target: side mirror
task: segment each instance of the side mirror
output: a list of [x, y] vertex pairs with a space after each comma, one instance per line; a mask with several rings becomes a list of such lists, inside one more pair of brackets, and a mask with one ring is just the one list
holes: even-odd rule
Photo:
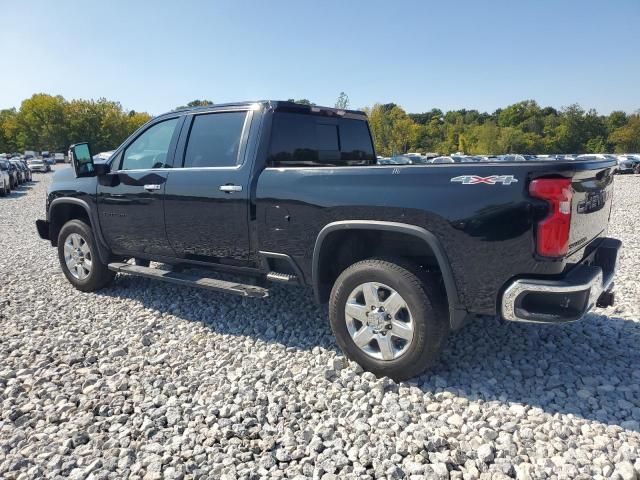
[[96, 175], [98, 176], [107, 175], [110, 171], [110, 165], [107, 163], [95, 163], [94, 166], [94, 170]]
[[96, 174], [93, 160], [88, 143], [84, 142], [71, 145], [69, 151], [69, 156], [77, 177], [82, 177], [95, 176]]

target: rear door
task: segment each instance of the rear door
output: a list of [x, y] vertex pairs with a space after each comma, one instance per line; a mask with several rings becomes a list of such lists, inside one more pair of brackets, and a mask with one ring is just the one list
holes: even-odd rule
[[185, 133], [178, 148], [175, 167], [171, 172], [166, 183], [165, 200], [166, 231], [171, 246], [179, 257], [192, 260], [243, 265], [247, 262], [249, 255], [249, 182], [252, 164], [245, 158], [247, 143], [253, 112], [245, 107], [194, 114], [188, 118], [183, 129]]
[[177, 117], [163, 119], [151, 125], [128, 144], [111, 163], [112, 172], [100, 178], [97, 191], [98, 207], [102, 232], [108, 243], [115, 253], [128, 254], [175, 256], [166, 236], [164, 219], [163, 198], [167, 178], [172, 162], [180, 130], [184, 117]]

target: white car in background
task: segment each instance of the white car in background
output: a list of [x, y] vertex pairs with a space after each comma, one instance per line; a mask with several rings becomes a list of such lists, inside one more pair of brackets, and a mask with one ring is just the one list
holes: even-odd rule
[[51, 169], [50, 165], [42, 159], [37, 158], [33, 158], [28, 161], [28, 165], [29, 169], [33, 172], [49, 172]]
[[114, 151], [113, 150], [111, 151], [101, 152], [93, 156], [93, 160], [103, 162], [109, 159], [112, 155]]
[[428, 161], [428, 163], [433, 164], [455, 163], [455, 160], [450, 156], [441, 156], [432, 159]]
[[9, 172], [9, 168], [6, 162], [7, 162], [5, 158], [0, 158], [0, 196], [4, 196], [9, 193], [10, 193], [11, 189], [11, 178]]

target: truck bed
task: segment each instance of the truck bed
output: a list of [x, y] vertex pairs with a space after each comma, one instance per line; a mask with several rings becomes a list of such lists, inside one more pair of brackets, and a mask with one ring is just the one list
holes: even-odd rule
[[[588, 246], [606, 230], [609, 215], [614, 162], [610, 161], [485, 162], [484, 163], [356, 167], [266, 168], [260, 174], [256, 188], [256, 198], [259, 242], [264, 250], [285, 252], [292, 256], [307, 277], [311, 278], [311, 261], [315, 239], [322, 228], [328, 223], [355, 218], [407, 223], [424, 227], [438, 238], [446, 251], [464, 306], [477, 313], [496, 314], [496, 294], [508, 279], [518, 275], [558, 275], [582, 259]], [[535, 253], [535, 231], [537, 223], [546, 213], [545, 202], [532, 198], [528, 192], [529, 181], [543, 177], [571, 177], [574, 195], [569, 256], [557, 259], [541, 259]], [[289, 219], [282, 221], [283, 214]]]

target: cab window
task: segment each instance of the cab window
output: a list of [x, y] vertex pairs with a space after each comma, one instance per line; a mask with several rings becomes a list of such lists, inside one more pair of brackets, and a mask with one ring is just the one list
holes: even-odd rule
[[184, 161], [184, 168], [233, 167], [240, 163], [238, 157], [242, 134], [247, 115], [246, 110], [236, 112], [224, 112], [198, 115], [194, 117], [189, 134]]
[[274, 116], [268, 160], [268, 166], [273, 167], [355, 166], [363, 166], [375, 164], [376, 160], [370, 133], [366, 122], [361, 120], [342, 118], [338, 119], [314, 115], [283, 112], [277, 112]]
[[170, 145], [175, 134], [179, 118], [173, 118], [153, 125], [133, 141], [126, 149], [124, 153], [121, 166], [121, 170], [133, 170], [159, 168], [168, 168], [167, 161]]

